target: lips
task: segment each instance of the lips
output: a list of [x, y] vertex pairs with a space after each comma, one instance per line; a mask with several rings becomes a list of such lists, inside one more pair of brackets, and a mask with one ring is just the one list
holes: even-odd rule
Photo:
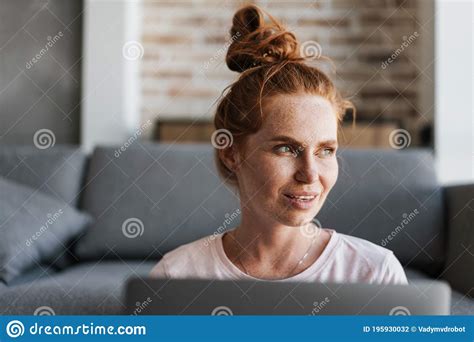
[[304, 201], [310, 201], [317, 197], [320, 194], [317, 192], [291, 192], [289, 193], [284, 193], [285, 196], [289, 198]]
[[313, 200], [316, 196], [297, 196], [286, 194], [285, 195], [286, 197], [297, 200], [302, 201], [309, 201]]
[[315, 204], [319, 197], [320, 193], [312, 192], [292, 192], [283, 194], [285, 197], [288, 205], [295, 209], [300, 210], [308, 210], [314, 207]]

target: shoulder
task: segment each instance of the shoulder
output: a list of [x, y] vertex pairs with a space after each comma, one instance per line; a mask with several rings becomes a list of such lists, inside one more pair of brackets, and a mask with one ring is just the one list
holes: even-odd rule
[[150, 273], [150, 276], [156, 277], [175, 278], [180, 278], [182, 274], [189, 276], [196, 272], [199, 267], [204, 267], [213, 259], [212, 252], [213, 245], [218, 237], [211, 235], [199, 239], [189, 243], [184, 244], [166, 253], [158, 263], [153, 268]]
[[365, 239], [349, 235], [338, 233], [340, 240], [341, 248], [343, 252], [349, 255], [355, 256], [366, 259], [368, 262], [372, 261], [379, 262], [387, 257], [392, 251], [388, 249]]
[[357, 268], [366, 272], [370, 277], [372, 281], [379, 283], [407, 283], [406, 275], [401, 264], [392, 251], [386, 248], [364, 239], [344, 234], [339, 234], [340, 240], [338, 251], [345, 260], [349, 260], [350, 267]]

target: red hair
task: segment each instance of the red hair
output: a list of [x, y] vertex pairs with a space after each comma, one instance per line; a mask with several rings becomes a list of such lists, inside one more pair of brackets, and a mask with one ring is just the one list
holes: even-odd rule
[[[232, 136], [233, 143], [239, 146], [243, 143], [246, 137], [258, 131], [262, 126], [264, 118], [262, 107], [262, 99], [279, 94], [295, 94], [301, 92], [318, 95], [326, 99], [333, 105], [338, 123], [341, 123], [347, 109], [351, 109], [355, 119], [355, 108], [352, 102], [343, 98], [328, 76], [318, 68], [307, 65], [305, 62], [309, 56], [302, 55], [300, 45], [294, 34], [290, 32], [277, 20], [267, 13], [271, 22], [265, 23], [264, 12], [258, 7], [254, 5], [247, 5], [236, 12], [233, 18], [233, 25], [230, 31], [233, 41], [229, 47], [226, 58], [226, 63], [230, 70], [241, 73], [240, 77], [223, 91], [223, 95], [218, 104], [214, 119], [214, 125], [216, 130], [226, 129]], [[219, 149], [215, 150], [215, 160], [220, 176], [228, 183], [232, 185], [238, 185], [235, 175], [222, 161]]]

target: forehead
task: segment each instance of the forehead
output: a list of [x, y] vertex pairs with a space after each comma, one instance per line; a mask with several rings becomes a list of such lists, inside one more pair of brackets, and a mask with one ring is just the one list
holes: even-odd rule
[[259, 135], [258, 139], [263, 142], [275, 136], [282, 135], [290, 136], [302, 143], [312, 144], [324, 140], [337, 140], [337, 120], [334, 108], [328, 100], [318, 95], [306, 94], [299, 94], [285, 95], [273, 96], [267, 99], [263, 105], [264, 121], [261, 129], [257, 134]]

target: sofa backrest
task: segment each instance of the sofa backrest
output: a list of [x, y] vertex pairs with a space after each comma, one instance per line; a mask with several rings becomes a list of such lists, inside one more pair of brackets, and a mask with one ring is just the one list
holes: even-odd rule
[[40, 149], [34, 146], [26, 145], [0, 145], [0, 176], [36, 189], [65, 202], [72, 206], [77, 206], [81, 193], [81, 186], [83, 185], [87, 160], [87, 155], [80, 150], [77, 146], [59, 145], [45, 149]]
[[[240, 223], [240, 209], [238, 197], [217, 175], [213, 157], [213, 147], [209, 144], [135, 144], [122, 151], [117, 147], [102, 147], [95, 150], [92, 156], [87, 174], [82, 207], [96, 218], [96, 222], [79, 242], [76, 251], [81, 259], [112, 258], [159, 258], [165, 253], [183, 244], [214, 233], [219, 233]], [[363, 238], [393, 250], [402, 263], [435, 274], [440, 268], [444, 260], [444, 220], [442, 193], [436, 181], [432, 155], [429, 151], [412, 149], [403, 151], [370, 149], [366, 150], [341, 150], [338, 155], [340, 170], [338, 180], [317, 218], [326, 227], [335, 229], [339, 232]]]
[[445, 260], [445, 243], [444, 198], [443, 188], [437, 183], [432, 152], [424, 149], [397, 150], [371, 149], [341, 151], [339, 159], [339, 178], [322, 210], [317, 216], [324, 226], [332, 227], [343, 233], [363, 238], [392, 250], [404, 266], [416, 268], [434, 276], [440, 272]]
[[[235, 218], [235, 213], [239, 208], [238, 198], [216, 175], [210, 145], [204, 144], [193, 145], [183, 144], [178, 145], [150, 144], [139, 145], [135, 144], [122, 152], [113, 147], [97, 148], [92, 155], [86, 180], [87, 186], [84, 192], [82, 207], [96, 218], [96, 222], [77, 245], [76, 252], [81, 259], [112, 258], [119, 256], [123, 258], [139, 258], [150, 257], [158, 259], [165, 253], [180, 245], [214, 233], [224, 222], [227, 215]], [[134, 229], [140, 229], [140, 235], [133, 238], [129, 237]]]

